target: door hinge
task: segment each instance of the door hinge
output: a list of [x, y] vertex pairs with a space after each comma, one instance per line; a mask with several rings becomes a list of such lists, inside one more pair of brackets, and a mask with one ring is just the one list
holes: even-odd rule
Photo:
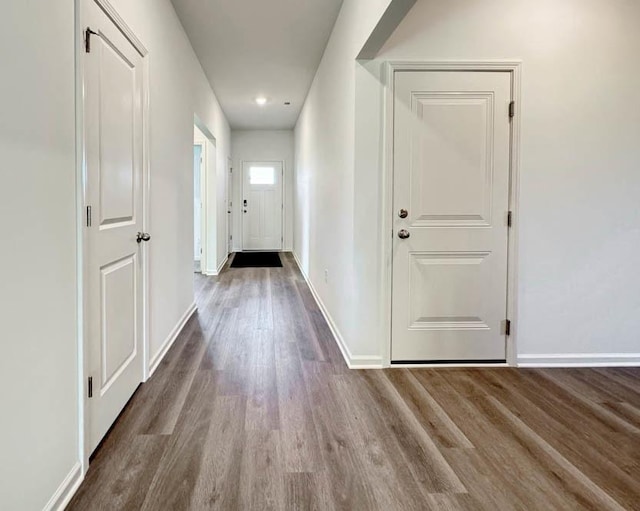
[[513, 118], [515, 115], [515, 101], [511, 101], [509, 104], [509, 118]]
[[88, 378], [88, 398], [92, 398], [93, 396], [93, 380], [91, 376], [89, 377]]
[[91, 227], [92, 223], [92, 208], [91, 206], [87, 206], [86, 209], [86, 225], [87, 227]]
[[84, 39], [85, 45], [85, 52], [90, 54], [91, 50], [91, 35], [99, 35], [98, 33], [90, 29], [90, 27], [87, 27], [85, 31], [85, 35]]
[[506, 321], [505, 319], [505, 334], [506, 336], [510, 336], [511, 334], [511, 322], [508, 318]]
[[507, 225], [508, 227], [512, 227], [512, 211], [508, 211], [507, 220]]

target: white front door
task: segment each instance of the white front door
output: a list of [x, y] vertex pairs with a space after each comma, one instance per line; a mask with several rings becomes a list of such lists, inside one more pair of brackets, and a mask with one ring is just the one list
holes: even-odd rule
[[243, 250], [282, 250], [282, 227], [283, 197], [282, 188], [283, 166], [282, 162], [243, 162], [243, 202], [241, 206], [243, 213]]
[[84, 53], [84, 107], [86, 186], [86, 205], [92, 209], [86, 223], [87, 253], [87, 284], [88, 360], [92, 391], [89, 401], [89, 452], [93, 451], [143, 379], [142, 330], [143, 311], [142, 290], [143, 259], [142, 252], [145, 242], [137, 243], [137, 234], [143, 230], [142, 215], [143, 80], [142, 57], [123, 34], [94, 2], [87, 2], [85, 24], [96, 34], [90, 34], [90, 51]]
[[506, 361], [506, 332], [509, 182], [510, 178], [510, 127], [511, 77], [509, 72], [430, 71], [402, 72], [395, 72], [394, 125], [394, 221], [392, 307], [392, 362], [437, 362]]

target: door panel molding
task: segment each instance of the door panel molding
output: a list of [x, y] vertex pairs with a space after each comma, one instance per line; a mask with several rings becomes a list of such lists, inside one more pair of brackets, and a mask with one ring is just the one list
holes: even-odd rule
[[[380, 176], [380, 185], [382, 200], [380, 211], [381, 241], [380, 255], [381, 265], [379, 279], [381, 294], [381, 316], [383, 366], [387, 367], [391, 365], [392, 319], [393, 249], [393, 221], [394, 217], [393, 202], [394, 131], [395, 74], [404, 71], [486, 71], [509, 72], [511, 80], [511, 98], [515, 107], [515, 115], [511, 120], [510, 135], [509, 209], [511, 213], [511, 226], [508, 238], [507, 273], [507, 316], [511, 321], [511, 334], [507, 338], [506, 349], [507, 365], [517, 366], [517, 343], [518, 321], [517, 314], [518, 264], [519, 192], [520, 152], [521, 72], [522, 62], [518, 60], [485, 60], [483, 61], [388, 61], [384, 63], [383, 75], [385, 91], [383, 109], [384, 116], [382, 129], [383, 145], [382, 170]], [[459, 222], [459, 218], [444, 219], [440, 218], [426, 221], [444, 222], [449, 225]], [[486, 366], [480, 362], [472, 365]], [[501, 220], [494, 217], [493, 222]], [[464, 218], [464, 223], [468, 223], [468, 219]]]

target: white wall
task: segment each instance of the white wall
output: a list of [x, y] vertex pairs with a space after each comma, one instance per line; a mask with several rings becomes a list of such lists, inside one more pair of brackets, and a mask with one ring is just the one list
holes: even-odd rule
[[150, 117], [151, 205], [150, 281], [151, 285], [150, 334], [151, 357], [158, 353], [181, 317], [193, 302], [193, 139], [194, 113], [216, 139], [216, 168], [224, 168], [230, 152], [230, 133], [229, 126], [169, 0], [143, 0], [132, 2], [126, 0], [113, 0], [114, 5], [122, 17], [150, 52]]
[[[365, 119], [379, 125], [379, 98], [368, 89], [370, 112], [366, 113], [361, 96], [354, 100], [352, 90], [361, 92], [360, 81], [376, 81], [376, 67], [382, 60], [523, 59], [522, 118], [517, 349], [522, 362], [545, 362], [549, 353], [569, 362], [587, 355], [587, 361], [601, 360], [603, 354], [624, 354], [632, 361], [640, 361], [640, 275], [635, 269], [635, 255], [640, 249], [640, 143], [640, 107], [633, 99], [640, 86], [640, 72], [635, 64], [640, 38], [634, 20], [640, 19], [640, 4], [621, 0], [580, 0], [527, 2], [523, 0], [450, 1], [419, 0], [373, 62], [363, 66], [354, 63], [346, 40], [360, 27], [360, 19], [342, 14], [296, 129], [297, 153], [296, 252], [354, 356], [372, 360], [381, 353], [382, 340], [374, 318], [379, 317], [380, 289], [375, 276], [384, 262], [376, 259], [375, 241], [379, 235], [379, 169], [379, 141], [370, 135], [376, 130], [366, 128]], [[340, 266], [340, 281], [324, 283], [321, 276], [322, 267]], [[348, 278], [351, 271], [359, 296], [352, 297], [335, 287]], [[330, 214], [320, 217], [320, 208], [328, 203], [331, 210], [354, 218], [354, 227]], [[347, 1], [342, 11], [350, 12], [354, 3]], [[345, 99], [332, 109], [339, 92]], [[353, 328], [349, 329], [349, 316], [354, 315]], [[355, 194], [342, 192], [353, 185]], [[332, 188], [326, 180], [337, 182]]]
[[[365, 232], [356, 230], [355, 203], [370, 213], [366, 221], [376, 222], [377, 195], [372, 198], [355, 180], [356, 140], [355, 132], [356, 114], [356, 57], [389, 4], [390, 0], [345, 0], [312, 86], [295, 128], [296, 163], [295, 182], [294, 251], [317, 294], [329, 312], [340, 337], [344, 339], [348, 351], [362, 363], [380, 362], [379, 332], [376, 321], [379, 315], [375, 308], [377, 273], [365, 270], [377, 261], [376, 250], [368, 251], [360, 245]], [[380, 148], [375, 144], [364, 147], [365, 153], [378, 154]], [[374, 247], [378, 235], [374, 225], [368, 240]], [[378, 179], [376, 166], [368, 169], [373, 180]], [[373, 117], [368, 121], [379, 122], [374, 113], [378, 106], [375, 102], [372, 106]], [[363, 310], [363, 302], [370, 304], [368, 310]], [[329, 275], [325, 282], [325, 269]]]
[[76, 263], [74, 35], [74, 2], [58, 0], [36, 0], [28, 2], [6, 2], [0, 20], [0, 59], [2, 63], [0, 132], [0, 343], [2, 350], [0, 361], [0, 507], [9, 510], [41, 510], [65, 478], [79, 462], [78, 433]]
[[242, 245], [242, 161], [284, 161], [285, 178], [284, 183], [285, 228], [284, 233], [284, 251], [291, 251], [293, 247], [293, 204], [294, 144], [294, 134], [292, 130], [234, 130], [231, 135], [232, 143], [233, 175], [233, 250], [240, 250]]
[[[0, 59], [2, 63], [0, 133], [0, 315], [2, 354], [0, 358], [0, 408], [3, 412], [0, 428], [0, 495], [2, 509], [39, 510], [47, 505], [68, 476], [79, 473], [77, 322], [76, 234], [75, 57], [76, 14], [73, 1], [35, 0], [5, 4], [0, 22]], [[169, 1], [170, 0], [113, 1], [114, 6], [150, 52], [151, 259], [150, 264], [151, 296], [150, 324], [152, 357], [159, 351], [173, 328], [193, 301], [193, 127], [195, 113], [217, 140], [218, 165], [224, 167], [230, 151], [230, 128]]]

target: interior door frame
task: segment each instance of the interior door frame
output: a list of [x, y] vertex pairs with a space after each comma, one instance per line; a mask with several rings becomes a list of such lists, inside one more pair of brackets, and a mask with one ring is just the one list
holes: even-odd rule
[[208, 181], [207, 174], [208, 163], [207, 140], [195, 136], [193, 146], [201, 146], [200, 179], [200, 198], [201, 204], [200, 235], [201, 250], [200, 259], [200, 273], [207, 276], [207, 260], [208, 254], [207, 249], [208, 245], [207, 236], [207, 224], [208, 209], [207, 200], [207, 187]]
[[233, 230], [233, 167], [233, 161], [231, 157], [227, 157], [226, 198], [227, 215], [226, 230], [226, 244], [227, 256], [231, 254], [233, 249], [233, 240], [232, 236]]
[[[241, 199], [239, 205], [241, 210], [243, 206], [245, 187], [245, 163], [257, 163], [278, 164], [282, 164], [281, 185], [281, 241], [279, 251], [280, 252], [284, 251], [285, 222], [286, 208], [285, 200], [286, 200], [285, 191], [286, 193], [285, 183], [286, 169], [284, 160], [265, 160], [253, 159], [249, 160], [240, 160], [241, 174], [240, 178], [241, 182]], [[244, 215], [242, 215], [240, 224], [241, 238], [241, 251], [244, 251]]]
[[[89, 406], [87, 388], [87, 378], [89, 370], [89, 347], [90, 337], [88, 331], [87, 313], [88, 309], [88, 237], [85, 230], [86, 220], [86, 204], [87, 180], [85, 146], [86, 132], [84, 122], [84, 58], [85, 50], [84, 46], [85, 14], [87, 5], [92, 2], [101, 8], [142, 57], [142, 188], [142, 223], [144, 232], [150, 232], [149, 200], [150, 196], [149, 133], [149, 52], [120, 16], [108, 0], [74, 0], [76, 36], [75, 40], [76, 128], [76, 181], [77, 283], [77, 309], [78, 395], [78, 448], [83, 478], [89, 466]], [[146, 244], [142, 244], [141, 250], [142, 270], [142, 337], [141, 341], [143, 382], [149, 378], [149, 253]]]
[[[518, 263], [519, 199], [521, 96], [521, 70], [522, 62], [518, 60], [489, 60], [487, 61], [386, 61], [383, 65], [384, 89], [382, 132], [383, 147], [381, 180], [380, 184], [381, 194], [380, 220], [382, 241], [379, 256], [382, 263], [380, 277], [381, 301], [382, 343], [381, 350], [383, 367], [432, 367], [436, 364], [391, 364], [392, 322], [392, 302], [393, 238], [388, 235], [393, 233], [394, 123], [395, 73], [402, 71], [489, 71], [510, 73], [512, 100], [515, 104], [515, 116], [511, 119], [509, 208], [512, 213], [511, 226], [508, 235], [507, 284], [507, 317], [511, 322], [511, 331], [506, 340], [506, 364], [491, 364], [492, 368], [500, 365], [517, 366], [517, 336], [518, 328], [517, 315]], [[467, 367], [489, 365], [487, 364], [452, 364]], [[437, 367], [447, 366], [438, 363]]]

